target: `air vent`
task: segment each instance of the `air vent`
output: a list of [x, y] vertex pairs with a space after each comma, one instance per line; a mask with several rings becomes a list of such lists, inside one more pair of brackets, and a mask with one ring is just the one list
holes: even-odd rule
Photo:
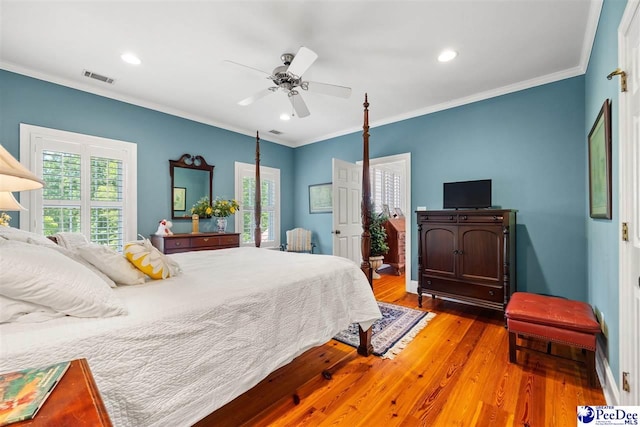
[[90, 71], [84, 70], [83, 73], [84, 76], [90, 78], [95, 79], [108, 84], [112, 84], [114, 83], [114, 79], [109, 77], [104, 76]]
[[276, 135], [279, 135], [283, 133], [283, 132], [276, 130], [273, 129], [268, 132]]

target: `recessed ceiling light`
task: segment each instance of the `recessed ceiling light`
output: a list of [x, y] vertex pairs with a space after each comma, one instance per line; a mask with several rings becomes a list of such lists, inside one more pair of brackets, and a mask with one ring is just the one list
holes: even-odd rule
[[133, 65], [141, 65], [141, 61], [135, 54], [128, 52], [121, 55], [121, 58], [123, 61]]
[[280, 119], [284, 121], [287, 121], [291, 119], [291, 116], [287, 113], [283, 113], [280, 115]]
[[438, 61], [441, 62], [447, 62], [453, 60], [458, 54], [456, 51], [449, 49], [442, 51], [438, 57]]

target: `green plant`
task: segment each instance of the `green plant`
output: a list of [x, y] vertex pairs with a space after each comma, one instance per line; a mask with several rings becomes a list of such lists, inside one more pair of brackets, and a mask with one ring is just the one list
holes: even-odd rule
[[388, 219], [388, 217], [382, 213], [377, 213], [373, 212], [373, 208], [372, 206], [369, 229], [371, 237], [370, 256], [380, 256], [385, 254], [389, 251], [389, 247], [386, 241], [387, 236], [384, 224]]

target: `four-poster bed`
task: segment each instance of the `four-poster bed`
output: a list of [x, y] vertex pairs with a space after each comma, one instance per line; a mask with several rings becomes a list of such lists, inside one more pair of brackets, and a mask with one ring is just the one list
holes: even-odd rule
[[[325, 343], [351, 322], [361, 324], [359, 354], [371, 354], [371, 325], [381, 315], [371, 289], [371, 269], [368, 263], [369, 234], [368, 138], [368, 103], [365, 96], [364, 154], [362, 218], [364, 230], [362, 236], [363, 261], [359, 269], [351, 260], [332, 256], [300, 254], [247, 247], [173, 254], [168, 256], [180, 265], [182, 274], [163, 280], [148, 281], [144, 284], [110, 288], [95, 275], [90, 286], [107, 286], [99, 292], [112, 292], [109, 301], [126, 313], [109, 317], [83, 317], [58, 315], [40, 323], [12, 321], [0, 323], [0, 373], [82, 358], [87, 359], [111, 419], [118, 426], [147, 426], [190, 425], [202, 419], [257, 384], [270, 373], [312, 348]], [[12, 228], [10, 233], [0, 234], [0, 262], [4, 279], [0, 286], [0, 304], [5, 296], [3, 290], [12, 276], [18, 288], [28, 281], [63, 281], [67, 272], [87, 268], [56, 249], [56, 245], [42, 236]], [[260, 212], [259, 137], [256, 133], [256, 246], [260, 246]], [[52, 272], [35, 268], [33, 262], [51, 258]], [[20, 251], [30, 254], [23, 260], [18, 258]]]
[[[361, 252], [362, 256], [361, 269], [365, 275], [372, 289], [373, 287], [373, 270], [369, 261], [371, 242], [371, 236], [369, 231], [371, 214], [371, 204], [369, 166], [369, 137], [368, 94], [365, 93], [365, 97], [363, 105], [364, 109], [363, 126], [363, 153], [362, 186], [361, 217], [363, 231], [361, 235]], [[255, 192], [254, 205], [255, 209], [254, 222], [254, 234], [255, 246], [259, 248], [261, 244], [261, 201], [260, 168], [260, 158], [259, 133], [257, 130], [256, 135], [255, 160]], [[360, 343], [357, 349], [358, 354], [365, 356], [369, 356], [373, 351], [373, 347], [371, 343], [371, 337], [372, 331], [370, 327], [364, 330], [360, 327], [359, 333]]]

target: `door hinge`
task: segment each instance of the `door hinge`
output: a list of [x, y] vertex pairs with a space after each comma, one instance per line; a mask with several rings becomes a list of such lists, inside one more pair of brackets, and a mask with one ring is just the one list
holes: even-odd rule
[[631, 390], [628, 378], [629, 378], [629, 372], [623, 372], [623, 376], [622, 380], [623, 384], [623, 390], [627, 392], [631, 392]]
[[629, 241], [628, 228], [628, 223], [624, 222], [622, 224], [622, 240], [625, 241]]
[[621, 92], [626, 92], [627, 90], [627, 78], [626, 72], [620, 69], [621, 68], [616, 68], [615, 70], [610, 73], [607, 77], [608, 80], [611, 80], [613, 76], [618, 75], [620, 75], [621, 80], [620, 81], [621, 88]]

